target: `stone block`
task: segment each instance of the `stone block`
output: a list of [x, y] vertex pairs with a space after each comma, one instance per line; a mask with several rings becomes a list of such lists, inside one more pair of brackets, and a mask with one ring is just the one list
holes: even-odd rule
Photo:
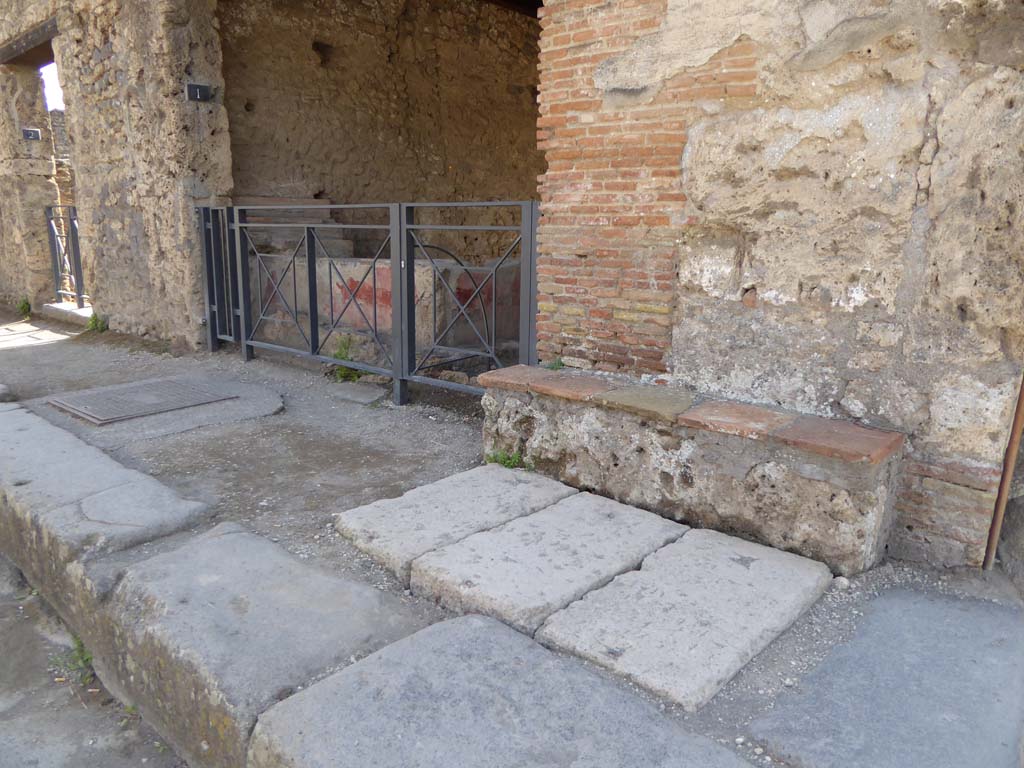
[[591, 376], [556, 373], [549, 376], [540, 377], [529, 383], [529, 390], [534, 393], [572, 401], [587, 401], [612, 389], [614, 385], [607, 381]]
[[800, 416], [794, 420], [781, 426], [772, 432], [773, 439], [803, 450], [846, 461], [878, 464], [898, 452], [902, 447], [905, 438], [902, 434], [867, 428], [848, 422], [811, 416]]
[[693, 404], [694, 396], [691, 391], [679, 388], [672, 388], [653, 386], [634, 386], [617, 388], [601, 395], [595, 399], [603, 405], [636, 414], [645, 418], [673, 422]]
[[491, 619], [470, 616], [437, 624], [384, 649], [279, 704], [260, 717], [250, 747], [248, 768], [289, 768], [321, 766], [336, 768], [495, 768], [505, 766], [569, 766], [591, 768], [742, 768], [746, 763], [706, 738], [689, 734], [651, 705], [574, 660], [549, 652], [531, 640]]
[[634, 568], [650, 553], [679, 537], [688, 529], [653, 514], [587, 493], [575, 495], [532, 515], [522, 517], [493, 530], [479, 533], [413, 561], [411, 580], [413, 593], [437, 600], [443, 606], [459, 612], [479, 612], [497, 618], [531, 635], [546, 617], [627, 570]]
[[576, 493], [575, 489], [539, 475], [489, 464], [413, 489], [397, 499], [385, 499], [335, 515], [335, 528], [357, 547], [394, 572], [408, 585], [411, 562], [423, 554], [454, 543], [474, 533], [492, 528], [524, 515], [528, 515]]
[[537, 639], [547, 645], [577, 654], [691, 710], [701, 706], [758, 653], [795, 621], [829, 586], [832, 576], [824, 564], [712, 531], [696, 530], [648, 557], [639, 571], [629, 572], [550, 617], [537, 634]]
[[423, 627], [426, 621], [397, 598], [368, 586], [331, 576], [294, 559], [278, 546], [233, 524], [223, 524], [175, 549], [128, 566], [104, 611], [115, 631], [109, 645], [91, 646], [101, 678], [125, 701], [136, 703], [142, 715], [192, 764], [206, 768], [243, 768], [249, 736], [257, 715], [299, 688]]
[[937, 766], [984, 766], [988, 768], [1018, 768], [1024, 739], [1024, 615], [1018, 608], [985, 601], [894, 590], [872, 600], [852, 638], [832, 649], [826, 659], [791, 691], [784, 692], [771, 710], [750, 724], [751, 736], [788, 764], [832, 768], [933, 768]]
[[496, 388], [510, 391], [527, 392], [531, 384], [556, 376], [555, 372], [550, 370], [532, 366], [516, 365], [485, 372], [478, 377], [480, 385], [486, 388]]
[[686, 411], [679, 416], [678, 423], [683, 426], [755, 439], [765, 437], [777, 429], [791, 422], [797, 417], [793, 414], [789, 414], [743, 403], [720, 401], [706, 401]]

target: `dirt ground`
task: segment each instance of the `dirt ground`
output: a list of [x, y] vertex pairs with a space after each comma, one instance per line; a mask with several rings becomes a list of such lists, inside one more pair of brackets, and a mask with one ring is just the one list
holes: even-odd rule
[[[235, 353], [173, 355], [164, 346], [110, 333], [83, 332], [33, 320], [32, 326], [55, 336], [46, 343], [0, 348], [2, 379], [17, 397], [45, 417], [58, 420], [63, 416], [39, 400], [58, 393], [165, 376], [201, 373], [267, 388], [281, 396], [285, 408], [278, 414], [222, 424], [204, 425], [166, 436], [128, 435], [118, 446], [101, 446], [122, 463], [156, 477], [185, 496], [210, 504], [214, 522], [236, 521], [282, 545], [298, 557], [381, 587], [399, 590], [391, 575], [342, 540], [331, 524], [333, 513], [395, 495], [481, 463], [481, 412], [476, 398], [424, 387], [413, 389], [411, 405], [392, 406], [389, 389], [380, 386], [380, 401], [367, 405], [349, 399], [352, 385], [335, 381], [317, 367], [261, 357], [247, 364]], [[102, 427], [59, 421], [88, 442], [99, 438]], [[369, 385], [358, 385], [360, 400]]]

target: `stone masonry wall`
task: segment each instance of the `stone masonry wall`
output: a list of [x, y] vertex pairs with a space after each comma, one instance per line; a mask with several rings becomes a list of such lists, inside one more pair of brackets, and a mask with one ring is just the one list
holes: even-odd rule
[[[186, 81], [220, 83], [220, 47], [213, 20], [214, 0], [68, 0], [61, 2], [18, 0], [0, 9], [0, 40], [5, 42], [55, 14], [59, 32], [52, 45], [64, 90], [72, 158], [77, 175], [77, 199], [86, 282], [97, 313], [108, 317], [112, 328], [194, 346], [201, 340], [201, 271], [194, 210], [196, 202], [225, 196], [231, 187], [226, 115], [221, 104], [188, 104], [183, 95]], [[0, 134], [10, 132], [9, 118], [0, 113]]]
[[896, 552], [950, 562], [979, 562], [1024, 356], [1024, 256], [1017, 233], [1024, 223], [1024, 158], [1019, 151], [1024, 119], [1024, 6], [998, 0], [695, 0], [644, 0], [614, 3], [556, 0], [547, 4], [542, 24], [541, 134], [550, 164], [542, 188], [540, 354], [577, 366], [655, 374], [710, 394], [858, 421], [908, 433], [913, 458], [900, 497]]
[[224, 52], [225, 100], [230, 119], [236, 196], [264, 195], [306, 199], [320, 197], [343, 203], [437, 200], [533, 199], [544, 160], [535, 143], [538, 25], [535, 19], [477, 0], [375, 0], [353, 4], [329, 0], [305, 3], [282, 3], [269, 0], [221, 0], [218, 10]]

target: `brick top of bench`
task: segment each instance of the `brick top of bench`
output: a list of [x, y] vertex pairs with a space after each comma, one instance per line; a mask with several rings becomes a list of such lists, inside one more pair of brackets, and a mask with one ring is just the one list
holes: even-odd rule
[[519, 365], [487, 372], [478, 378], [485, 388], [527, 392], [577, 402], [588, 402], [608, 409], [624, 411], [694, 429], [778, 442], [801, 450], [850, 462], [881, 463], [901, 449], [905, 437], [900, 433], [866, 427], [841, 420], [796, 414], [738, 402], [705, 400], [695, 405], [691, 391], [654, 385], [618, 384], [611, 380], [587, 374], [558, 372], [547, 369]]

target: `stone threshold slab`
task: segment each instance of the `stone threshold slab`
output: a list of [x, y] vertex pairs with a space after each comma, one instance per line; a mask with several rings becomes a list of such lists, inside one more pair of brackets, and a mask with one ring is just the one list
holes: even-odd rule
[[585, 768], [741, 768], [749, 764], [707, 738], [688, 733], [650, 704], [576, 661], [547, 651], [532, 640], [489, 618], [470, 616], [436, 624], [382, 650], [278, 704], [260, 717], [251, 741], [248, 768], [512, 768], [532, 766], [571, 766]]
[[382, 500], [334, 515], [337, 531], [360, 549], [392, 571], [408, 586], [412, 561], [426, 553], [457, 542], [475, 533], [492, 528], [524, 515], [529, 515], [577, 493], [576, 489], [534, 473], [487, 464], [411, 490], [399, 498]]
[[735, 674], [810, 607], [830, 584], [832, 575], [824, 564], [708, 530], [694, 530], [645, 559], [640, 570], [626, 573], [550, 617], [535, 637], [545, 645], [575, 654], [626, 677], [641, 686], [692, 711], [708, 701]]
[[460, 612], [477, 612], [494, 617], [531, 635], [546, 617], [613, 579], [617, 575], [638, 566], [645, 556], [686, 533], [687, 527], [667, 520], [655, 514], [586, 492], [563, 500], [543, 510], [480, 533], [416, 559], [412, 564], [411, 583], [413, 593], [433, 599], [448, 609]]

